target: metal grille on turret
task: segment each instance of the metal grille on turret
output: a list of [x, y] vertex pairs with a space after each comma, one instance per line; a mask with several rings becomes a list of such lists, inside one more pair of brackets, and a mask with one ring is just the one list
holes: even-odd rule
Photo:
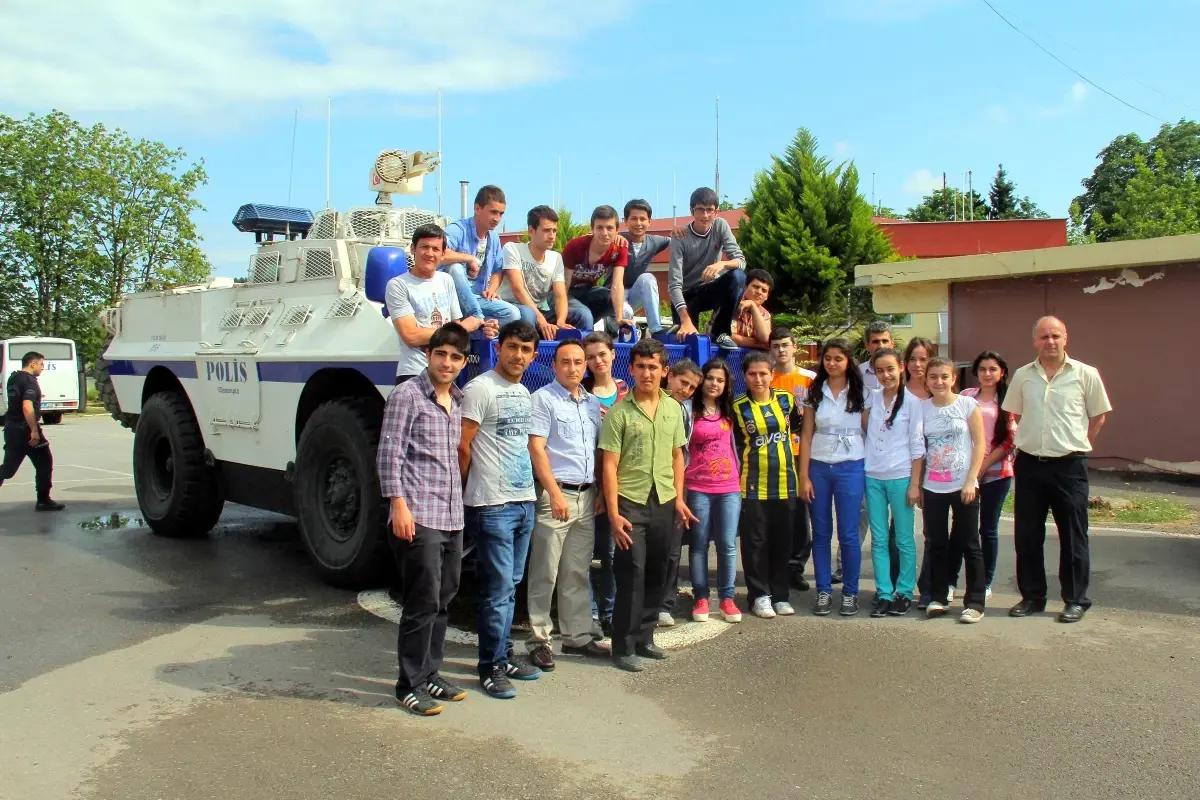
[[242, 325], [246, 327], [257, 327], [265, 324], [270, 317], [271, 313], [271, 307], [267, 306], [255, 306], [250, 309], [242, 321]]
[[245, 308], [238, 307], [234, 307], [227, 310], [224, 314], [220, 322], [219, 327], [225, 330], [232, 330], [241, 326], [246, 310]]
[[248, 281], [252, 283], [272, 283], [277, 282], [281, 260], [280, 253], [276, 251], [258, 253], [252, 257]]
[[386, 209], [355, 209], [350, 212], [349, 221], [350, 237], [356, 239], [376, 239], [383, 238], [387, 235], [388, 227], [388, 214]]
[[334, 270], [333, 253], [331, 249], [319, 248], [305, 248], [303, 252], [303, 265], [302, 280], [311, 280], [334, 277]]
[[338, 237], [339, 227], [340, 222], [338, 212], [332, 209], [326, 209], [318, 212], [309, 234], [308, 239], [334, 239]]
[[339, 297], [331, 306], [326, 315], [326, 319], [343, 318], [353, 317], [363, 302], [363, 296], [359, 294], [355, 294], [347, 296]]
[[437, 217], [434, 213], [424, 211], [417, 209], [406, 209], [401, 212], [403, 215], [403, 238], [410, 239], [418, 226], [437, 222]]
[[306, 304], [289, 307], [284, 313], [279, 324], [283, 327], [298, 327], [303, 325], [311, 319], [312, 309], [311, 305]]

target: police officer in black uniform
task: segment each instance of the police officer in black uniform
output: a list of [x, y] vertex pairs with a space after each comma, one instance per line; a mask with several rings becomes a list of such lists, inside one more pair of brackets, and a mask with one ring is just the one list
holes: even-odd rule
[[4, 460], [0, 475], [0, 484], [14, 476], [27, 456], [35, 467], [35, 480], [38, 511], [60, 511], [65, 507], [51, 499], [50, 494], [53, 463], [49, 443], [45, 438], [39, 423], [42, 394], [37, 379], [44, 369], [44, 356], [31, 350], [22, 357], [22, 370], [12, 373], [7, 384], [7, 409], [4, 419]]

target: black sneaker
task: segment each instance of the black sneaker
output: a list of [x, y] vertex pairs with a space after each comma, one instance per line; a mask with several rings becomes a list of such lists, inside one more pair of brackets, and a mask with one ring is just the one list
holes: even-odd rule
[[35, 510], [40, 512], [57, 511], [62, 511], [66, 506], [51, 499], [46, 500], [37, 502]]
[[792, 587], [799, 591], [807, 591], [811, 588], [810, 584], [802, 574], [793, 573], [791, 580]]
[[529, 659], [532, 664], [539, 669], [546, 672], [553, 671], [555, 667], [554, 655], [553, 650], [549, 643], [540, 643], [529, 652]]
[[536, 680], [542, 675], [542, 670], [532, 664], [510, 661], [503, 667], [508, 678], [524, 681], [531, 681]]
[[890, 609], [891, 601], [880, 598], [877, 597], [873, 602], [872, 609], [869, 616], [873, 618], [881, 618], [885, 617]]
[[819, 591], [813, 613], [819, 616], [825, 616], [830, 614], [832, 610], [832, 596], [829, 592]]
[[415, 715], [424, 716], [432, 716], [440, 714], [444, 707], [432, 698], [424, 688], [418, 688], [409, 691], [402, 697], [398, 699], [399, 704]]
[[513, 699], [517, 693], [505, 671], [506, 665], [493, 665], [488, 673], [480, 677], [481, 686], [488, 695], [501, 699]]
[[426, 683], [426, 689], [431, 697], [442, 700], [457, 701], [465, 700], [467, 696], [467, 691], [463, 688], [445, 679], [439, 675], [436, 675]]
[[851, 616], [856, 615], [859, 611], [859, 604], [856, 596], [843, 595], [842, 601], [839, 613], [844, 616]]
[[905, 616], [912, 606], [912, 602], [910, 598], [905, 596], [899, 596], [892, 600], [886, 613], [891, 616]]

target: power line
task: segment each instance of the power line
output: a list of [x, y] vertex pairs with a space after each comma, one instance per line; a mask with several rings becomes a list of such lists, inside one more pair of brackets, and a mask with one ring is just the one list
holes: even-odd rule
[[1166, 125], [1166, 121], [1138, 107], [1119, 97], [1098, 84], [1064, 61], [1027, 33], [1019, 28], [999, 11], [989, 0], [981, 0], [986, 6], [1008, 26], [1028, 40], [1062, 66], [1099, 91], [1129, 108]]
[[[1172, 102], [1177, 103], [1191, 111], [1195, 111], [1194, 107], [1181, 98], [1168, 94], [1153, 86], [1113, 66], [1108, 67], [1116, 74]], [[1055, 35], [1031, 20], [1024, 18], [1024, 22], [1050, 39], [1078, 53], [1085, 53], [1083, 49], [1078, 46]], [[1023, 20], [1020, 16], [1009, 11], [1010, 15], [1016, 19]]]

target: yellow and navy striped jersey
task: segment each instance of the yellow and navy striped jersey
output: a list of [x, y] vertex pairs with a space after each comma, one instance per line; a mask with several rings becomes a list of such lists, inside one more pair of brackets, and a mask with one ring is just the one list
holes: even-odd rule
[[754, 402], [747, 393], [740, 396], [734, 401], [734, 415], [737, 425], [736, 433], [742, 460], [741, 485], [743, 497], [763, 500], [792, 498], [797, 495], [797, 481], [790, 441], [792, 428], [800, 425], [800, 417], [793, 394], [773, 388], [770, 400], [765, 403]]

